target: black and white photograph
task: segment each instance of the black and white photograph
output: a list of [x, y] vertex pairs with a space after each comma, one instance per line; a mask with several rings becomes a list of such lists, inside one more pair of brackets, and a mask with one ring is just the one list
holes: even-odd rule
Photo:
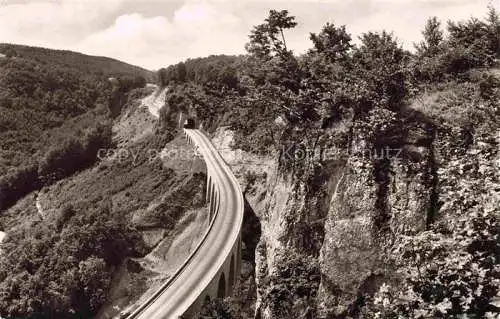
[[500, 319], [500, 0], [0, 0], [0, 319]]

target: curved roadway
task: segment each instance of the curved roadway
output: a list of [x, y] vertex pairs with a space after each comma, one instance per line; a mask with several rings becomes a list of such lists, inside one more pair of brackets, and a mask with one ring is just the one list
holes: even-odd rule
[[131, 314], [128, 318], [155, 319], [163, 319], [178, 318], [188, 310], [204, 292], [211, 282], [220, 272], [227, 258], [231, 258], [232, 249], [239, 237], [243, 221], [243, 213], [244, 207], [243, 196], [238, 182], [225, 162], [206, 135], [199, 130], [185, 129], [186, 135], [190, 137], [204, 158], [207, 168], [207, 175], [210, 176], [219, 194], [219, 207], [214, 216], [206, 233], [198, 245], [182, 266], [176, 272], [156, 293]]

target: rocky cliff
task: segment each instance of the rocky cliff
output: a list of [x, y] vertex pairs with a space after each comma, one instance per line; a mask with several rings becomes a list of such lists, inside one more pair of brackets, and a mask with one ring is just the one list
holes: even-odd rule
[[[498, 232], [498, 208], [489, 206], [492, 200], [499, 202], [498, 158], [498, 119], [490, 119], [488, 123], [473, 132], [463, 123], [467, 115], [462, 114], [459, 120], [451, 120], [439, 110], [432, 109], [438, 101], [429, 101], [425, 109], [414, 103], [395, 115], [381, 127], [371, 127], [364, 123], [349, 119], [316, 134], [294, 130], [283, 132], [280, 153], [253, 159], [239, 150], [227, 151], [230, 143], [230, 131], [219, 130], [213, 141], [226, 151], [222, 153], [239, 177], [245, 191], [245, 195], [260, 221], [262, 234], [255, 252], [257, 295], [255, 318], [323, 318], [374, 317], [385, 313], [377, 307], [381, 291], [388, 285], [392, 287], [394, 295], [400, 294], [412, 277], [408, 273], [412, 267], [401, 247], [423, 236], [438, 236], [435, 242], [456, 240], [453, 234], [461, 227], [455, 224], [460, 204], [464, 213], [476, 209], [490, 216]], [[446, 257], [436, 255], [426, 260], [420, 259], [416, 264], [424, 269]], [[428, 316], [439, 315], [440, 311], [433, 309], [424, 310]], [[458, 105], [446, 109], [452, 113], [459, 109]], [[448, 224], [455, 225], [444, 231], [438, 229]], [[491, 268], [491, 276], [497, 273]], [[418, 287], [412, 290], [418, 295]], [[256, 166], [259, 161], [266, 165]], [[447, 93], [435, 92], [439, 96]], [[237, 161], [238, 157], [247, 161]]]

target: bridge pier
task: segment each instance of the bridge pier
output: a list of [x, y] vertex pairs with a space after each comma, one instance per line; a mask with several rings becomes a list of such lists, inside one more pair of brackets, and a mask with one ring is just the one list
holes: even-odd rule
[[209, 212], [210, 220], [212, 220], [213, 215], [214, 217], [214, 212], [216, 203], [215, 194], [215, 188], [213, 185], [211, 188], [210, 197]]
[[[233, 245], [230, 253], [217, 273], [212, 279], [204, 291], [200, 294], [198, 298], [183, 315], [182, 318], [199, 318], [201, 309], [204, 303], [220, 298], [224, 298], [233, 294], [234, 288], [239, 278], [242, 264], [242, 246], [241, 229], [238, 237]], [[219, 212], [221, 205], [220, 201], [221, 197], [219, 186], [216, 183], [216, 178], [212, 177], [211, 172], [207, 170], [207, 175], [205, 200], [208, 204], [209, 214], [209, 223], [211, 223], [215, 215]], [[190, 135], [185, 132], [189, 144], [195, 144]]]
[[210, 194], [212, 186], [212, 181], [210, 176], [208, 172], [207, 171], [208, 176], [207, 177], [207, 181], [206, 194], [205, 198], [206, 202], [209, 202], [210, 200]]
[[218, 298], [224, 298], [229, 296], [233, 293], [235, 285], [239, 278], [241, 263], [238, 259], [241, 258], [241, 235], [240, 235], [234, 246], [230, 255], [217, 274], [212, 280], [206, 289], [184, 314], [181, 318], [200, 318], [200, 312], [204, 304], [205, 303], [210, 302]]

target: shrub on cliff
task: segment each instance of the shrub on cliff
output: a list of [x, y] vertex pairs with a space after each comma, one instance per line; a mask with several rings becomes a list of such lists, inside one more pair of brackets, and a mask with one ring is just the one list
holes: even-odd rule
[[275, 257], [280, 261], [276, 263], [277, 267], [273, 273], [261, 279], [259, 294], [262, 296], [261, 310], [267, 308], [272, 309], [271, 317], [276, 318], [290, 318], [292, 314], [303, 313], [306, 318], [315, 318], [315, 309], [310, 307], [316, 295], [317, 289], [320, 283], [320, 275], [317, 260], [311, 256], [302, 255], [294, 251], [288, 251], [285, 256], [284, 254]]
[[470, 18], [469, 20], [456, 22], [450, 21], [447, 26], [448, 36], [444, 37], [441, 27], [441, 23], [435, 17], [428, 20], [423, 32], [424, 40], [417, 45], [417, 51], [415, 69], [415, 75], [418, 80], [431, 82], [443, 80], [448, 75], [454, 75], [465, 72], [473, 68], [493, 66], [495, 57], [500, 53], [500, 39], [499, 35], [500, 25], [500, 19], [497, 11], [491, 6], [485, 21], [474, 18]]
[[[389, 253], [391, 263], [396, 266], [397, 271], [393, 274], [389, 285], [383, 285], [373, 299], [367, 298], [368, 307], [364, 311], [367, 317], [377, 314], [379, 318], [397, 318], [401, 317], [418, 318], [461, 318], [496, 318], [500, 312], [500, 211], [496, 204], [498, 197], [498, 142], [493, 139], [488, 131], [493, 127], [498, 127], [498, 119], [493, 118], [478, 121], [467, 116], [474, 133], [473, 138], [459, 137], [460, 123], [454, 118], [449, 120], [457, 126], [446, 133], [440, 132], [441, 145], [435, 142], [435, 147], [439, 147], [441, 164], [437, 172], [439, 184], [439, 202], [433, 203], [437, 206], [435, 221], [427, 231], [411, 236], [400, 236]], [[478, 99], [470, 94], [461, 102]]]
[[378, 318], [398, 318], [399, 316], [415, 318], [462, 316], [470, 316], [494, 318], [494, 313], [500, 313], [500, 266], [500, 245], [498, 239], [500, 235], [500, 224], [492, 206], [489, 210], [475, 211], [460, 219], [454, 220], [443, 229], [444, 233], [431, 231], [425, 232], [415, 237], [407, 238], [397, 247], [393, 254], [400, 259], [400, 267], [398, 271], [403, 274], [404, 280], [402, 284], [403, 289], [383, 285], [375, 296], [373, 313], [378, 314]]

